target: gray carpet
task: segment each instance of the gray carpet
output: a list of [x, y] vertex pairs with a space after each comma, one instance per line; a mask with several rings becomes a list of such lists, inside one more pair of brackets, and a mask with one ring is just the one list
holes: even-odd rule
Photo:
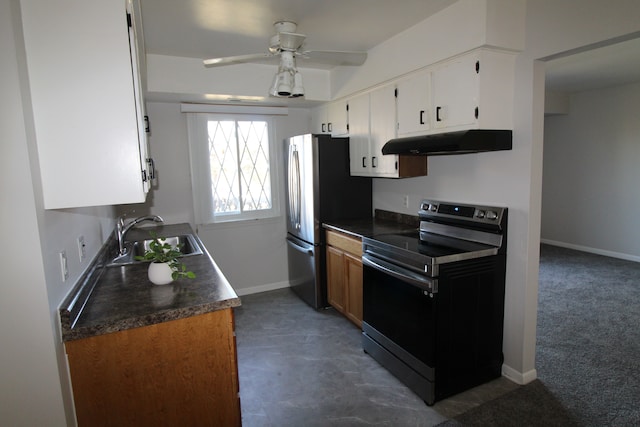
[[474, 426], [640, 426], [640, 263], [631, 262], [543, 244], [541, 248], [536, 364], [539, 379], [489, 402], [483, 404], [439, 425], [439, 427]]
[[539, 379], [577, 419], [581, 426], [640, 426], [640, 263], [626, 261], [542, 244], [541, 251], [536, 365]]
[[573, 415], [568, 412], [557, 399], [538, 379], [490, 402], [484, 404], [470, 410], [450, 420], [438, 425], [438, 427], [456, 427], [460, 426], [473, 427], [513, 427], [526, 426], [533, 427], [537, 426], [544, 427], [576, 427], [580, 425]]

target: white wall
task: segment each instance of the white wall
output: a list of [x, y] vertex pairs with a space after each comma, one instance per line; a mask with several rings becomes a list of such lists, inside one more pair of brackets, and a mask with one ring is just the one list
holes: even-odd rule
[[[285, 239], [283, 157], [276, 159], [278, 170], [278, 181], [275, 187], [280, 194], [282, 216], [277, 219], [245, 221], [237, 223], [202, 226], [195, 224], [189, 160], [186, 115], [180, 112], [180, 104], [151, 102], [146, 105], [151, 125], [150, 152], [155, 162], [158, 173], [158, 183], [147, 203], [139, 205], [124, 205], [119, 207], [119, 212], [134, 211], [136, 215], [151, 213], [162, 216], [167, 223], [188, 222], [197, 229], [199, 236], [239, 295], [288, 286], [287, 261]], [[305, 109], [289, 108], [289, 116], [277, 116], [274, 120], [276, 131], [275, 139], [279, 142], [290, 136], [306, 133], [310, 128], [310, 112]]]
[[[3, 425], [36, 425], [59, 426], [75, 424], [65, 356], [59, 330], [58, 307], [97, 252], [113, 226], [113, 209], [109, 207], [44, 211], [33, 127], [33, 119], [26, 75], [24, 46], [22, 37], [19, 0], [0, 0], [0, 81], [3, 95], [0, 101], [1, 174], [0, 183], [2, 198], [0, 216], [3, 240], [9, 249], [2, 259], [3, 280], [0, 289], [0, 338], [3, 344], [0, 354], [0, 417]], [[60, 272], [59, 252], [63, 250], [68, 254], [69, 278], [63, 283]], [[80, 234], [85, 237], [87, 257], [81, 264], [78, 254], [76, 239]]]
[[547, 116], [545, 120], [542, 208], [542, 240], [555, 244], [626, 259], [640, 261], [640, 228], [637, 224], [637, 218], [640, 211], [640, 168], [638, 164], [640, 160], [640, 123], [637, 110], [640, 97], [640, 83], [572, 94], [569, 99], [569, 110], [567, 115]]
[[55, 346], [47, 296], [43, 261], [40, 251], [40, 243], [24, 123], [12, 19], [12, 3], [8, 0], [1, 0], [0, 6], [0, 89], [3, 95], [0, 99], [0, 138], [2, 142], [0, 160], [0, 193], [2, 197], [0, 208], [0, 224], [3, 241], [8, 245], [2, 260], [2, 278], [0, 292], [0, 338], [2, 345], [0, 357], [0, 418], [5, 425], [44, 425], [65, 426], [65, 415], [56, 361]]

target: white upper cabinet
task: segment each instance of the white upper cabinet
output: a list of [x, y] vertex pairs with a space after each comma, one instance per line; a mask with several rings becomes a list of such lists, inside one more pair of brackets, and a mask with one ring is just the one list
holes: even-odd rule
[[383, 177], [398, 177], [398, 155], [382, 155], [382, 148], [388, 141], [396, 137], [396, 105], [395, 93], [396, 89], [394, 85], [387, 85], [375, 90], [370, 93], [370, 141], [371, 171], [374, 176]]
[[350, 154], [350, 175], [359, 176], [398, 178], [416, 176], [422, 176], [427, 174], [427, 156], [419, 156], [382, 155], [382, 148], [388, 141], [396, 137], [396, 110], [395, 85], [390, 84], [356, 96], [349, 100]]
[[431, 73], [425, 69], [401, 79], [397, 83], [397, 137], [423, 134], [429, 130], [432, 117], [431, 109], [432, 105], [431, 96]]
[[322, 104], [312, 110], [311, 121], [311, 132], [315, 134], [330, 134], [328, 123], [329, 123], [328, 114], [328, 108], [327, 104]]
[[443, 62], [430, 68], [432, 97], [431, 130], [435, 132], [450, 131], [477, 128], [512, 129], [514, 66], [515, 57], [513, 54], [480, 49]]
[[323, 134], [329, 134], [335, 137], [347, 136], [349, 132], [348, 119], [348, 104], [346, 100], [341, 100], [322, 105], [313, 109], [311, 124], [312, 133]]
[[349, 141], [350, 163], [350, 169], [351, 175], [364, 176], [372, 176], [372, 168], [370, 156], [370, 130], [369, 93], [365, 93], [349, 99], [349, 113], [350, 121], [349, 126], [350, 130]]
[[347, 100], [340, 100], [329, 103], [328, 108], [328, 114], [329, 128], [328, 130], [332, 136], [347, 136], [349, 133], [349, 105]]
[[144, 54], [141, 39], [141, 28], [134, 28], [140, 17], [129, 15], [138, 9], [138, 5], [130, 1], [68, 0], [62, 2], [43, 2], [39, 0], [21, 0], [21, 6], [28, 78], [45, 209], [135, 203], [144, 202], [149, 186], [150, 173], [144, 119], [144, 105], [142, 99], [141, 75], [144, 71]]
[[478, 49], [423, 69], [397, 80], [397, 137], [422, 135], [475, 128], [512, 129], [514, 66], [515, 55], [511, 53], [494, 51], [486, 49]]

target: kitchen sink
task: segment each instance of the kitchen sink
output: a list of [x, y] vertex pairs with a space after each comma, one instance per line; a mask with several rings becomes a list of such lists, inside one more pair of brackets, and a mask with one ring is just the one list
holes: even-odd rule
[[[115, 257], [107, 265], [107, 267], [120, 266], [148, 262], [150, 261], [140, 261], [135, 259], [136, 256], [142, 256], [148, 250], [153, 239], [125, 242], [126, 251], [125, 255]], [[203, 253], [193, 235], [186, 234], [184, 235], [172, 236], [163, 238], [162, 243], [167, 243], [180, 251], [182, 257], [197, 255], [201, 255]]]

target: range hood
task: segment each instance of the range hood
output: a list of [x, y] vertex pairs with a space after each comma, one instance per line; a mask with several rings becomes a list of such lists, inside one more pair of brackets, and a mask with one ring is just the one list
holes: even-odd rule
[[419, 155], [448, 155], [474, 153], [491, 151], [508, 150], [512, 149], [512, 130], [504, 130], [473, 129], [469, 130], [450, 132], [420, 136], [393, 139], [387, 142], [382, 149], [382, 154]]

